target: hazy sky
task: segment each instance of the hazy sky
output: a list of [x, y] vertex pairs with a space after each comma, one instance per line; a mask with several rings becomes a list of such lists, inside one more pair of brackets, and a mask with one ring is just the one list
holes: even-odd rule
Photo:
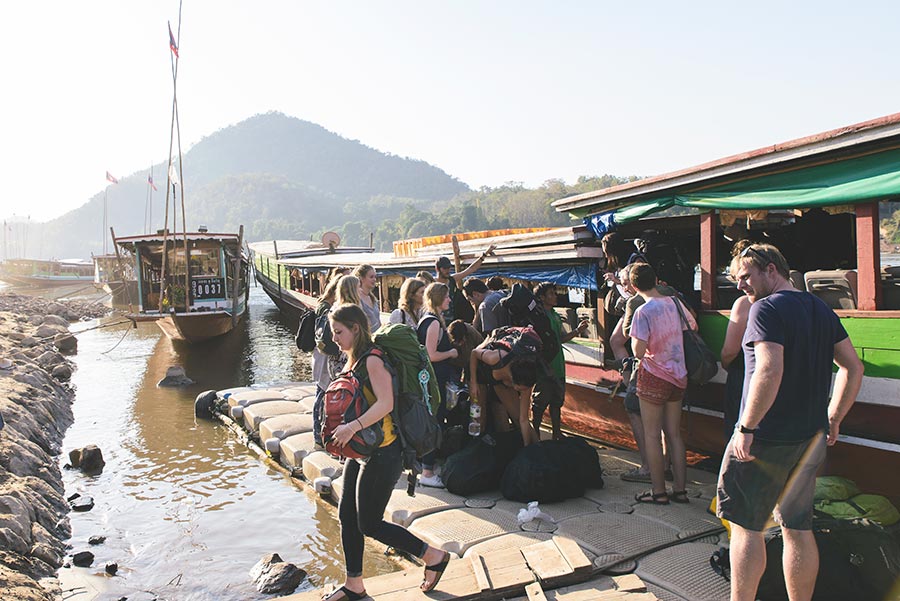
[[[900, 2], [756, 2], [444, 1], [394, 1], [184, 0], [178, 83], [182, 138], [185, 149], [216, 130], [271, 109], [309, 121], [383, 151], [428, 161], [473, 187], [520, 181], [532, 187], [552, 177], [572, 181], [580, 175], [650, 175], [900, 111], [896, 42]], [[177, 28], [178, 0], [104, 0], [4, 2], [0, 10], [5, 26], [0, 42], [3, 64], [0, 156], [5, 174], [0, 200], [0, 217], [16, 213], [44, 221], [81, 205], [104, 188], [106, 170], [122, 178], [167, 158], [172, 89], [166, 20]]]

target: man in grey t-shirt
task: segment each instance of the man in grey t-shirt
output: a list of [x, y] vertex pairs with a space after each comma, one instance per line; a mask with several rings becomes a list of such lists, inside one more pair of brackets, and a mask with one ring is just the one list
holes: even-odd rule
[[475, 310], [476, 314], [473, 325], [481, 334], [488, 335], [496, 328], [507, 324], [505, 319], [494, 310], [504, 296], [503, 292], [489, 290], [484, 282], [478, 278], [469, 278], [462, 287], [465, 295]]

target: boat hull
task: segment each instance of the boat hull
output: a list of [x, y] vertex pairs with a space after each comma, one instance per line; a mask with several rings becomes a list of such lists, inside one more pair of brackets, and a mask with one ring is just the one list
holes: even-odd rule
[[55, 287], [79, 285], [90, 285], [93, 281], [93, 276], [75, 277], [33, 276], [28, 276], [5, 274], [1, 274], [0, 280], [16, 286], [45, 288], [50, 287]]
[[294, 321], [298, 321], [303, 314], [310, 310], [314, 310], [314, 299], [283, 287], [279, 287], [270, 280], [261, 275], [258, 271], [255, 271], [255, 278], [266, 294], [274, 303], [285, 317]]
[[231, 313], [226, 311], [185, 313], [173, 313], [157, 319], [156, 323], [165, 334], [171, 339], [191, 343], [195, 343], [224, 335], [230, 332], [243, 317], [244, 311], [238, 312], [237, 319], [232, 319]]

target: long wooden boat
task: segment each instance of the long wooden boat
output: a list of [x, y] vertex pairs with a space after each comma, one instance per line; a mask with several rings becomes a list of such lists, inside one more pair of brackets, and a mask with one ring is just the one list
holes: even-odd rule
[[92, 263], [76, 259], [66, 260], [8, 259], [0, 263], [0, 280], [18, 286], [41, 287], [69, 286], [80, 284], [89, 284], [93, 281], [94, 271]]
[[[900, 472], [900, 267], [885, 265], [880, 256], [879, 214], [888, 216], [900, 207], [893, 199], [900, 195], [900, 113], [896, 114], [771, 146], [667, 174], [555, 201], [555, 209], [584, 219], [598, 237], [613, 229], [629, 240], [642, 237], [645, 230], [656, 230], [674, 239], [699, 266], [694, 294], [699, 309], [700, 332], [715, 351], [722, 347], [732, 302], [739, 293], [723, 278], [731, 241], [741, 237], [761, 237], [779, 245], [792, 267], [802, 270], [794, 284], [818, 295], [834, 306], [866, 367], [862, 390], [841, 427], [840, 441], [828, 450], [826, 472], [855, 479], [863, 489], [900, 499], [900, 479], [890, 475]], [[627, 420], [620, 402], [607, 402], [610, 387], [596, 384], [595, 374], [572, 369], [569, 373], [564, 421], [598, 437], [628, 436]], [[719, 456], [724, 446], [723, 415], [724, 372], [704, 388], [688, 389], [689, 412], [683, 424], [688, 447], [710, 456]], [[612, 327], [610, 316], [601, 311], [598, 317], [605, 328]]]
[[134, 266], [131, 261], [127, 261], [114, 254], [92, 256], [94, 268], [94, 285], [97, 289], [102, 290], [110, 297], [113, 305], [127, 305], [137, 303], [138, 297], [137, 281], [134, 272]]
[[232, 330], [246, 313], [249, 290], [247, 285], [249, 262], [242, 250], [243, 232], [243, 226], [239, 233], [210, 233], [203, 231], [184, 233], [160, 232], [156, 234], [114, 238], [115, 242], [131, 259], [137, 278], [137, 312], [134, 319], [154, 320], [169, 338], [190, 343], [195, 343], [226, 334]]
[[255, 279], [284, 315], [294, 322], [316, 302], [310, 299], [317, 297], [323, 288], [324, 280], [328, 268], [324, 268], [325, 272], [289, 265], [286, 261], [302, 258], [314, 260], [327, 257], [337, 261], [334, 266], [356, 265], [353, 263], [341, 262], [345, 256], [352, 255], [356, 258], [374, 252], [371, 247], [339, 247], [339, 238], [332, 238], [330, 245], [327, 236], [321, 242], [285, 240], [264, 241], [249, 244], [250, 261], [252, 265]]

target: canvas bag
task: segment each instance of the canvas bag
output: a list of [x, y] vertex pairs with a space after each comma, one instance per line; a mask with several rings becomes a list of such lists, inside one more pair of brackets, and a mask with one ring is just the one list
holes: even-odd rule
[[681, 306], [681, 302], [676, 298], [672, 298], [682, 322], [684, 357], [689, 383], [700, 385], [705, 384], [718, 373], [718, 362], [716, 357], [709, 348], [698, 332], [691, 329]]

